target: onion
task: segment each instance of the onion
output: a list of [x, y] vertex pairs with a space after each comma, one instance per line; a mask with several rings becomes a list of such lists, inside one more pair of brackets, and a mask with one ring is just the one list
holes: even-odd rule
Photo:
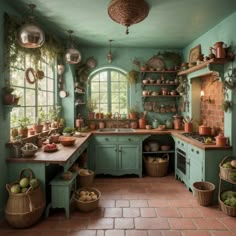
[[231, 162], [231, 166], [235, 168], [236, 168], [236, 160], [232, 160]]

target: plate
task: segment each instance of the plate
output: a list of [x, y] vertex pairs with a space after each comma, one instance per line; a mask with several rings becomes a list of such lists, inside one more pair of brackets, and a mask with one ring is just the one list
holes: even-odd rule
[[44, 148], [44, 152], [46, 152], [50, 153], [58, 151], [58, 148], [50, 149], [48, 149]]
[[157, 70], [164, 70], [165, 66], [165, 65], [164, 61], [157, 56], [153, 56], [153, 57], [149, 59], [147, 63], [149, 67], [155, 68]]

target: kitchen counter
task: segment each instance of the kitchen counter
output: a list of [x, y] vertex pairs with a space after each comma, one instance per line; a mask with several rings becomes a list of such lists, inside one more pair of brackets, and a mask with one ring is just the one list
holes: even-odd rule
[[50, 153], [46, 152], [45, 153], [41, 147], [36, 153], [34, 157], [30, 157], [26, 158], [23, 157], [19, 158], [7, 158], [6, 160], [9, 162], [30, 162], [37, 163], [60, 164], [62, 165], [67, 163], [70, 159], [83, 144], [87, 142], [89, 138], [92, 134], [87, 132], [84, 136], [86, 137], [77, 137], [74, 145], [66, 147], [61, 144], [57, 144], [58, 147], [58, 151]]
[[221, 150], [228, 149], [232, 149], [232, 146], [226, 146], [220, 147], [222, 146], [217, 146], [214, 144], [204, 144], [191, 138], [183, 136], [183, 135], [181, 134], [185, 132], [183, 130], [165, 129], [167, 130], [149, 129], [151, 130], [145, 129], [135, 129], [135, 131], [133, 132], [124, 132], [126, 131], [118, 132], [107, 132], [93, 131], [92, 133], [96, 135], [164, 135], [168, 134], [178, 138], [201, 149], [206, 150], [218, 149]]

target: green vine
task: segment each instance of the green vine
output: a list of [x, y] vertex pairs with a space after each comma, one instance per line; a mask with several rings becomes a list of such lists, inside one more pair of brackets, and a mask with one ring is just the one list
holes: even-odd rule
[[5, 39], [5, 43], [6, 47], [5, 52], [5, 61], [4, 66], [8, 71], [9, 73], [10, 66], [12, 66], [16, 65], [17, 61], [19, 59], [18, 55], [22, 53], [24, 54], [28, 54], [32, 57], [33, 65], [36, 69], [40, 60], [43, 56], [47, 56], [49, 59], [56, 58], [61, 59], [65, 48], [63, 44], [62, 44], [56, 39], [52, 36], [45, 33], [45, 42], [42, 47], [33, 49], [31, 48], [25, 48], [21, 47], [17, 41], [17, 32], [19, 28], [25, 22], [19, 22], [19, 18], [18, 20], [15, 16], [9, 16], [9, 15], [5, 13], [4, 17]]

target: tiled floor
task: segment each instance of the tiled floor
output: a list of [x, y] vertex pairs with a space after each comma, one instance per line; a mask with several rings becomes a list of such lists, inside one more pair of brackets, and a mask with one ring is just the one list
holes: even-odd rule
[[123, 236], [193, 236], [197, 235], [204, 236], [230, 236], [236, 235], [236, 218], [227, 216], [219, 210], [217, 206], [207, 207], [203, 207], [198, 204], [192, 193], [187, 190], [184, 184], [179, 181], [174, 179], [174, 176], [167, 176], [162, 178], [148, 177], [141, 178], [135, 177], [130, 177], [96, 178], [94, 184], [102, 193], [102, 197], [100, 200], [99, 207], [96, 211], [88, 213], [82, 213], [72, 209], [71, 218], [67, 220], [63, 209], [58, 209], [50, 212], [49, 217], [40, 221], [39, 223], [28, 229], [15, 230], [10, 228], [5, 222], [0, 225], [0, 235], [45, 236]]

